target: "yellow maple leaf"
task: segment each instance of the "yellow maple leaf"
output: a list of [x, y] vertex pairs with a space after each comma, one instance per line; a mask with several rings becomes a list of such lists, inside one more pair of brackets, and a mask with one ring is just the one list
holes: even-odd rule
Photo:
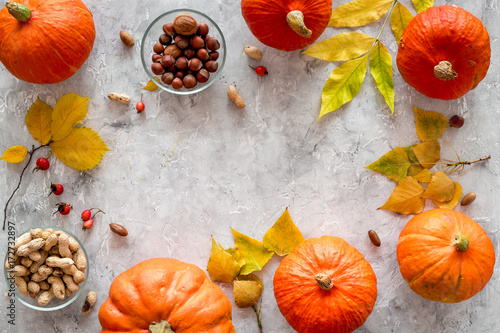
[[257, 276], [253, 274], [239, 276], [237, 280], [233, 284], [234, 295], [235, 303], [238, 308], [245, 308], [250, 307], [257, 304], [263, 290], [263, 284]]
[[391, 7], [393, 0], [354, 0], [340, 6], [333, 10], [329, 23], [329, 26], [340, 27], [357, 27], [365, 25], [375, 21], [383, 17]]
[[461, 186], [458, 182], [454, 182], [454, 190], [455, 192], [453, 197], [450, 201], [446, 202], [441, 202], [433, 200], [434, 204], [440, 208], [444, 208], [448, 209], [453, 210], [459, 202], [461, 198], [463, 191], [462, 187]]
[[[148, 82], [142, 89], [150, 91], [154, 91], [158, 89], [158, 87], [156, 83], [152, 80], [149, 80]], [[160, 81], [158, 77], [153, 78], [159, 83]]]
[[303, 236], [297, 227], [293, 222], [286, 208], [282, 215], [266, 233], [263, 240], [264, 245], [268, 250], [273, 251], [280, 256], [284, 256], [290, 253], [294, 248], [305, 240]]
[[109, 150], [97, 133], [91, 129], [82, 127], [83, 128], [74, 128], [64, 139], [52, 142], [50, 146], [55, 156], [65, 164], [73, 169], [82, 170], [82, 171], [92, 169], [100, 163], [104, 154]]
[[441, 171], [437, 171], [432, 177], [430, 182], [422, 197], [428, 199], [435, 201], [442, 202], [447, 202], [453, 199], [455, 192], [455, 184], [445, 173]]
[[423, 211], [425, 204], [425, 200], [421, 197], [424, 192], [424, 189], [415, 178], [409, 176], [399, 182], [399, 183], [387, 202], [378, 209], [387, 209], [402, 214], [417, 214]]
[[6, 161], [10, 163], [19, 163], [23, 161], [27, 155], [28, 151], [26, 147], [22, 145], [16, 145], [7, 149], [3, 154], [1, 158], [1, 159]]
[[235, 249], [242, 255], [245, 260], [245, 265], [241, 269], [240, 275], [246, 275], [253, 272], [257, 270], [261, 270], [266, 263], [270, 260], [273, 255], [273, 252], [266, 249], [263, 243], [243, 234], [242, 234], [231, 228], [235, 241]]
[[212, 281], [217, 281], [221, 282], [230, 283], [238, 276], [241, 268], [244, 264], [244, 261], [239, 263], [233, 258], [232, 254], [225, 250], [218, 244], [217, 244], [212, 236], [212, 250], [207, 266], [207, 271], [209, 274]]
[[411, 148], [422, 167], [429, 169], [433, 167], [440, 159], [440, 145], [438, 141], [435, 140], [431, 141], [427, 141], [412, 147]]
[[447, 118], [443, 115], [437, 112], [432, 111], [428, 111], [422, 110], [414, 106], [414, 111], [416, 122], [416, 132], [418, 136], [421, 141], [430, 141], [435, 140], [441, 137], [443, 132], [446, 128], [449, 122]]
[[84, 98], [74, 93], [68, 93], [60, 98], [56, 104], [52, 112], [52, 117], [51, 130], [54, 141], [63, 140], [72, 130], [74, 125], [82, 121], [86, 117], [89, 98]]
[[43, 102], [38, 98], [33, 105], [29, 109], [25, 117], [26, 126], [34, 139], [44, 145], [48, 144], [52, 137], [51, 127], [52, 119], [52, 108], [47, 104]]

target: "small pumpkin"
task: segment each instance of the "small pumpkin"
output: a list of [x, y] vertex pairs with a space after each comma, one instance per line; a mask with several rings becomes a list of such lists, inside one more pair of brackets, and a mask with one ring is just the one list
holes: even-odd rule
[[110, 286], [109, 296], [100, 308], [99, 319], [102, 329], [101, 333], [123, 332], [150, 333], [165, 333], [169, 332], [182, 333], [202, 332], [207, 333], [234, 333], [235, 329], [231, 321], [232, 306], [229, 300], [221, 289], [213, 283], [201, 269], [194, 265], [185, 263], [175, 259], [165, 258], [155, 258], [143, 261], [117, 276]]
[[319, 238], [311, 238], [299, 245], [287, 256], [283, 259], [276, 271], [274, 278], [274, 293], [279, 309], [293, 329], [301, 333], [343, 333], [352, 332], [363, 324], [373, 309], [377, 296], [376, 277], [370, 264], [366, 261], [361, 253], [342, 239], [337, 237], [325, 236]]
[[397, 258], [402, 276], [408, 282], [411, 289], [421, 296], [427, 299], [447, 303], [455, 303], [463, 301], [475, 295], [485, 287], [492, 275], [495, 262], [495, 255], [493, 245], [483, 228], [473, 220], [462, 213], [446, 209], [432, 209], [419, 214], [412, 218], [403, 229], [399, 237], [397, 248]]
[[315, 42], [317, 38], [321, 35], [327, 26], [331, 16], [332, 8], [332, 0], [326, 0], [241, 0], [241, 8], [243, 17], [252, 33], [258, 40], [264, 44], [277, 49], [287, 51], [291, 51], [303, 48]]
[[400, 41], [396, 60], [399, 71], [406, 82], [422, 94], [432, 98], [447, 100], [459, 98], [476, 87], [485, 76], [489, 68], [491, 52], [489, 34], [480, 20], [465, 10], [455, 6], [445, 5], [430, 8], [420, 13], [411, 20], [403, 33]]
[[47, 84], [60, 82], [72, 76], [85, 62], [92, 50], [95, 37], [95, 27], [91, 13], [81, 0], [16, 0], [17, 2], [10, 1], [0, 12], [0, 60], [10, 73], [19, 79], [32, 83]]

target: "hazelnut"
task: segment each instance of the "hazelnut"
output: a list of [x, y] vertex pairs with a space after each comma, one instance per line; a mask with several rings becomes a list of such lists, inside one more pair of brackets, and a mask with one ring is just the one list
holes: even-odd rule
[[172, 64], [172, 66], [166, 68], [165, 67], [166, 71], [173, 72], [176, 70], [175, 64], [176, 63]]
[[163, 45], [167, 45], [171, 43], [172, 41], [172, 37], [166, 34], [162, 34], [159, 38], [159, 42]]
[[181, 89], [183, 86], [183, 81], [179, 78], [174, 78], [172, 82], [172, 87], [175, 89]]
[[199, 71], [202, 67], [203, 65], [200, 59], [196, 58], [189, 59], [188, 66], [191, 71]]
[[205, 65], [206, 69], [210, 72], [216, 72], [218, 68], [218, 63], [217, 61], [209, 60]]
[[198, 24], [198, 29], [197, 34], [200, 35], [204, 36], [208, 34], [209, 30], [209, 28], [207, 24], [203, 22], [202, 22]]
[[199, 48], [197, 52], [197, 58], [198, 58], [203, 61], [205, 61], [209, 59], [209, 55], [208, 51], [204, 48]]
[[174, 43], [181, 49], [186, 49], [189, 45], [190, 44], [189, 39], [185, 36], [177, 35], [175, 38]]
[[168, 23], [164, 25], [163, 24], [163, 29], [164, 33], [168, 35], [168, 36], [175, 37], [177, 34], [177, 32], [175, 31], [173, 23]]
[[152, 55], [152, 62], [160, 62], [162, 57], [160, 54], [156, 54], [156, 53]]
[[164, 51], [164, 54], [168, 54], [173, 56], [172, 57], [176, 59], [177, 58], [182, 54], [182, 50], [175, 44], [171, 44], [167, 46]]
[[173, 55], [165, 54], [161, 59], [161, 63], [163, 67], [168, 68], [175, 64], [175, 59], [171, 56]]
[[191, 48], [188, 48], [184, 50], [184, 56], [188, 59], [190, 59], [194, 57], [195, 55], [195, 50]]
[[197, 81], [195, 77], [191, 74], [187, 74], [183, 79], [183, 84], [185, 88], [189, 89], [194, 87], [197, 85]]
[[208, 81], [210, 76], [210, 73], [206, 70], [208, 69], [203, 68], [198, 72], [196, 74], [196, 78], [199, 83], [204, 83]]
[[199, 49], [205, 46], [205, 43], [202, 37], [196, 35], [192, 37], [190, 42], [191, 46], [195, 49]]
[[198, 24], [197, 22], [191, 15], [187, 14], [180, 14], [175, 17], [173, 24], [175, 30], [178, 34], [185, 35], [191, 35], [195, 33], [198, 29]]
[[161, 64], [157, 62], [156, 62], [152, 64], [151, 67], [152, 72], [156, 75], [160, 75], [166, 72], [165, 71], [165, 70]]
[[213, 51], [209, 53], [209, 56], [211, 60], [217, 60], [219, 57], [219, 52], [215, 51]]
[[182, 70], [186, 69], [188, 66], [188, 60], [184, 57], [178, 57], [175, 63], [176, 68]]
[[181, 79], [183, 79], [185, 75], [185, 72], [181, 70], [177, 70], [176, 72], [175, 70], [175, 77]]
[[160, 43], [159, 42], [157, 43], [153, 46], [153, 50], [154, 52], [159, 54], [163, 52], [164, 50], [164, 46]]
[[161, 78], [162, 82], [163, 82], [168, 85], [172, 84], [172, 82], [174, 79], [174, 74], [171, 72], [167, 72], [163, 74]]
[[220, 44], [218, 40], [214, 37], [207, 37], [205, 41], [207, 48], [213, 51], [217, 50], [220, 48]]

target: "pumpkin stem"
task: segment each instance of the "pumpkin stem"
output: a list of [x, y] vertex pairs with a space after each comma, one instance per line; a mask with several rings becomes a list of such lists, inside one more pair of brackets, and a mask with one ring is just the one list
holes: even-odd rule
[[314, 278], [317, 282], [318, 286], [323, 290], [329, 291], [328, 290], [332, 289], [333, 285], [333, 282], [330, 276], [328, 275], [322, 274], [318, 274], [314, 276]]
[[467, 237], [462, 235], [454, 235], [452, 241], [452, 245], [455, 246], [456, 250], [461, 251], [465, 251], [468, 249], [469, 245], [469, 241]]
[[434, 67], [434, 73], [437, 78], [441, 80], [446, 81], [452, 80], [458, 77], [458, 75], [452, 68], [452, 64], [448, 61], [440, 61], [439, 64]]
[[302, 37], [309, 38], [311, 37], [312, 33], [312, 31], [305, 26], [304, 20], [304, 16], [302, 12], [298, 10], [293, 10], [288, 13], [286, 19], [289, 26], [298, 34]]
[[149, 327], [149, 333], [174, 333], [174, 332], [171, 327], [171, 326], [167, 321], [163, 320], [162, 319], [159, 323], [155, 322], [152, 322]]
[[13, 16], [19, 21], [22, 22], [26, 22], [30, 19], [31, 15], [31, 13], [27, 6], [18, 3], [8, 2], [6, 5], [8, 12]]

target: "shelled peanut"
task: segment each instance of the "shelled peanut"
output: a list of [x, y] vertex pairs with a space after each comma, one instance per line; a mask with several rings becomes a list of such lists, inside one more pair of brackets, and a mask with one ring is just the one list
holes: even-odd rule
[[80, 289], [79, 284], [85, 280], [85, 270], [87, 266], [87, 261], [84, 253], [79, 244], [74, 238], [59, 230], [35, 228], [22, 235], [16, 239], [13, 256], [9, 256], [5, 263], [5, 267], [8, 271], [9, 277], [13, 279], [18, 289], [19, 293], [27, 295], [34, 299], [38, 297], [39, 306], [45, 306], [54, 298], [64, 299]]
[[199, 83], [204, 83], [208, 81], [211, 74], [217, 71], [219, 66], [218, 61], [220, 44], [217, 38], [208, 35], [209, 31], [208, 25], [202, 22], [198, 23], [190, 14], [180, 14], [175, 18], [173, 23], [168, 23], [163, 25], [163, 34], [159, 37], [159, 41], [153, 46], [153, 50], [151, 70], [156, 75], [161, 76], [161, 81], [166, 84], [171, 86], [175, 89], [180, 89], [183, 87], [187, 89], [193, 88]]

